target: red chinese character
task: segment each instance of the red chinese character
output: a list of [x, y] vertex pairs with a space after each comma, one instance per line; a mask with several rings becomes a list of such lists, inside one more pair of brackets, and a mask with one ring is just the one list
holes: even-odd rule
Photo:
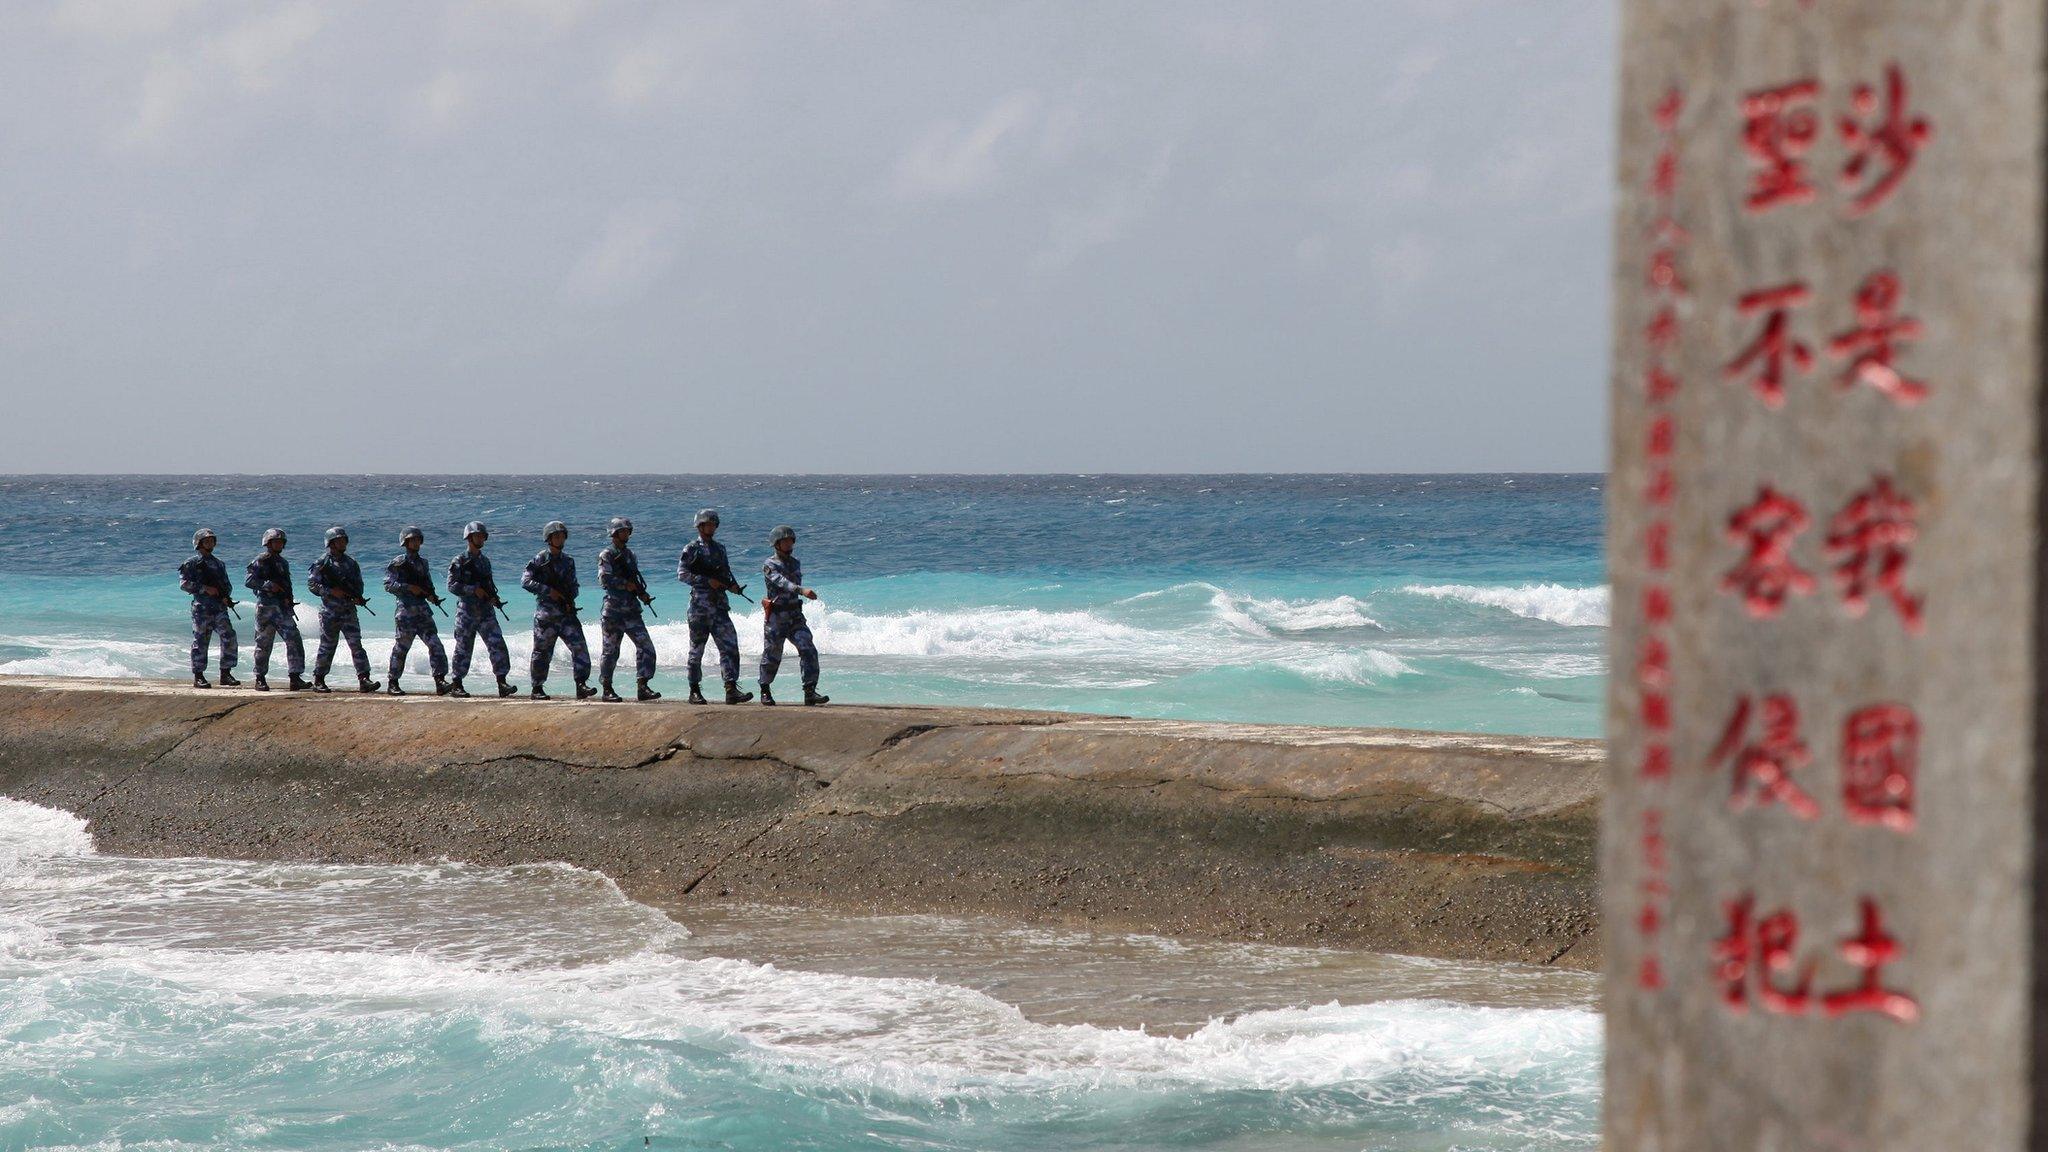
[[1882, 987], [1879, 969], [1897, 959], [1901, 950], [1895, 938], [1885, 934], [1880, 911], [1875, 901], [1866, 898], [1861, 901], [1861, 929], [1858, 936], [1842, 940], [1837, 947], [1839, 955], [1863, 972], [1861, 983], [1853, 990], [1825, 995], [1822, 1009], [1832, 1018], [1852, 1012], [1878, 1012], [1903, 1023], [1912, 1023], [1919, 1018], [1919, 1006], [1912, 996]]
[[1680, 382], [1679, 378], [1661, 365], [1653, 364], [1646, 370], [1644, 384], [1647, 399], [1653, 403], [1661, 403], [1669, 400], [1676, 395]]
[[1653, 110], [1654, 119], [1659, 130], [1666, 134], [1674, 133], [1683, 110], [1685, 101], [1682, 91], [1676, 86], [1672, 86], [1659, 101]]
[[1904, 833], [1914, 828], [1919, 722], [1911, 709], [1897, 703], [1864, 707], [1850, 714], [1844, 724], [1841, 759], [1841, 775], [1844, 804], [1849, 818], [1861, 823], [1882, 825]]
[[1812, 292], [1804, 283], [1796, 282], [1746, 293], [1737, 301], [1741, 316], [1767, 314], [1763, 328], [1756, 339], [1723, 369], [1724, 379], [1735, 380], [1752, 373], [1749, 386], [1768, 407], [1777, 408], [1783, 406], [1786, 363], [1788, 359], [1802, 373], [1812, 370], [1814, 358], [1809, 347], [1789, 335], [1789, 310], [1810, 302]]
[[[1848, 192], [1863, 188], [1851, 205], [1848, 213], [1856, 217], [1870, 212], [1890, 196], [1910, 170], [1921, 148], [1931, 140], [1934, 130], [1927, 119], [1907, 116], [1907, 81], [1895, 62], [1886, 69], [1882, 117], [1872, 124], [1846, 116], [1839, 119], [1839, 132], [1850, 154], [1840, 173], [1840, 185]], [[1881, 108], [1879, 94], [1871, 85], [1858, 85], [1853, 94], [1853, 108], [1859, 117], [1869, 118]]]
[[1647, 527], [1645, 535], [1646, 564], [1651, 570], [1657, 572], [1669, 571], [1670, 565], [1670, 525], [1668, 521], [1655, 521]]
[[1666, 147], [1655, 157], [1649, 189], [1657, 199], [1667, 201], [1676, 195], [1680, 174], [1680, 163], [1675, 147]]
[[1887, 477], [1880, 476], [1868, 487], [1852, 496], [1848, 504], [1831, 519], [1826, 544], [1827, 554], [1837, 562], [1834, 574], [1847, 612], [1858, 617], [1865, 612], [1873, 589], [1889, 598], [1908, 632], [1918, 634], [1924, 630], [1923, 598], [1906, 590], [1904, 572], [1910, 558], [1910, 546], [1917, 538], [1915, 502], [1895, 490]]
[[1669, 745], [1655, 742], [1646, 748], [1642, 763], [1639, 768], [1639, 777], [1646, 780], [1665, 780], [1670, 777], [1673, 762]]
[[1819, 195], [1815, 186], [1808, 181], [1803, 159], [1818, 139], [1821, 122], [1811, 106], [1820, 89], [1818, 81], [1804, 80], [1746, 95], [1741, 106], [1744, 118], [1743, 145], [1753, 165], [1747, 211], [1761, 213], [1783, 205], [1809, 203]]
[[1679, 320], [1675, 309], [1666, 304], [1652, 318], [1645, 331], [1647, 341], [1653, 353], [1661, 353], [1669, 350], [1675, 345], [1680, 333]]
[[1813, 820], [1819, 816], [1819, 806], [1792, 778], [1794, 772], [1811, 762], [1812, 756], [1799, 731], [1800, 720], [1797, 706], [1789, 695], [1775, 694], [1764, 698], [1760, 740], [1746, 744], [1753, 706], [1750, 696], [1742, 696], [1709, 759], [1708, 767], [1718, 767], [1723, 761], [1732, 761], [1733, 771], [1729, 807], [1738, 811], [1771, 803], [1784, 804], [1798, 819]]
[[1745, 558], [1721, 577], [1721, 590], [1740, 593], [1751, 616], [1767, 619], [1779, 613], [1789, 595], [1810, 593], [1817, 583], [1812, 575], [1792, 562], [1791, 541], [1809, 525], [1809, 517], [1801, 504], [1766, 485], [1760, 489], [1756, 501], [1730, 515], [1725, 536], [1744, 547]]
[[1917, 319], [1896, 314], [1903, 288], [1899, 276], [1889, 271], [1880, 271], [1868, 276], [1856, 292], [1855, 309], [1858, 326], [1833, 338], [1828, 349], [1835, 358], [1852, 360], [1838, 381], [1841, 388], [1849, 389], [1859, 382], [1866, 383], [1902, 407], [1915, 405], [1926, 397], [1928, 390], [1924, 383], [1904, 377], [1893, 367], [1896, 345], [1920, 339], [1924, 329]]
[[1668, 862], [1665, 855], [1666, 843], [1663, 832], [1662, 811], [1654, 809], [1645, 812], [1643, 823], [1644, 829], [1641, 840], [1645, 866], [1654, 873], [1661, 873], [1666, 870]]
[[[1751, 979], [1755, 979], [1757, 999], [1771, 1012], [1784, 1015], [1803, 1015], [1811, 1008], [1811, 984], [1814, 966], [1811, 962], [1802, 970], [1797, 967], [1795, 956], [1799, 922], [1791, 911], [1782, 909], [1756, 920], [1752, 895], [1724, 903], [1728, 926], [1727, 934], [1714, 943], [1715, 974], [1721, 984], [1724, 1003], [1731, 1011], [1746, 1012], [1749, 1006]], [[1788, 989], [1773, 980], [1773, 976], [1796, 971], [1797, 979]]]
[[1646, 638], [1637, 666], [1637, 680], [1639, 685], [1651, 689], [1661, 689], [1669, 685], [1670, 659], [1669, 648], [1665, 641], [1654, 635]]
[[1660, 960], [1655, 954], [1649, 954], [1642, 959], [1638, 972], [1638, 986], [1645, 991], [1659, 991], [1665, 987], [1665, 980]]

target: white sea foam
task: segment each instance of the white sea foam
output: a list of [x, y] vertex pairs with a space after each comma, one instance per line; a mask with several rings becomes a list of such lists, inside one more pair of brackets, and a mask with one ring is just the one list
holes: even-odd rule
[[1407, 593], [1501, 609], [1522, 617], [1567, 626], [1605, 626], [1609, 619], [1609, 589], [1604, 586], [1578, 588], [1549, 583], [1504, 587], [1464, 585], [1408, 585], [1401, 590]]
[[1395, 677], [1416, 674], [1417, 670], [1397, 655], [1381, 649], [1366, 649], [1328, 652], [1282, 660], [1280, 665], [1310, 680], [1325, 683], [1376, 684]]
[[67, 812], [0, 796], [0, 873], [36, 858], [89, 855], [94, 851], [87, 822]]

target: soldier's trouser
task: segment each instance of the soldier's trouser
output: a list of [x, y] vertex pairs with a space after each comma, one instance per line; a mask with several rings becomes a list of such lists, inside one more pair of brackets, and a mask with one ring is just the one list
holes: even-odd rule
[[727, 683], [738, 680], [740, 663], [737, 635], [728, 611], [707, 606], [702, 612], [693, 606], [687, 618], [690, 641], [688, 664], [688, 680], [693, 685], [701, 683], [703, 656], [707, 640], [716, 640], [722, 678]]
[[538, 689], [546, 680], [551, 664], [556, 640], [560, 639], [568, 648], [571, 655], [573, 679], [579, 685], [587, 682], [592, 668], [580, 618], [565, 613], [536, 614], [534, 625], [534, 643], [530, 671], [533, 686]]
[[284, 605], [259, 604], [257, 611], [256, 645], [254, 663], [255, 675], [260, 678], [266, 677], [274, 641], [280, 635], [284, 636], [289, 675], [296, 679], [303, 675], [305, 667], [304, 647], [299, 627], [292, 609]]
[[496, 679], [503, 680], [509, 675], [510, 665], [508, 652], [492, 605], [479, 601], [464, 600], [459, 600], [455, 617], [455, 637], [452, 674], [454, 679], [461, 680], [466, 676], [471, 664], [474, 641], [479, 635], [483, 637]]
[[634, 611], [615, 613], [607, 610], [600, 615], [601, 642], [600, 678], [607, 683], [611, 680], [619, 659], [623, 637], [631, 636], [635, 646], [635, 667], [637, 680], [649, 680], [656, 671], [656, 651], [644, 624], [643, 615], [636, 607]]
[[437, 681], [442, 680], [448, 672], [448, 664], [438, 632], [431, 606], [422, 604], [417, 606], [399, 606], [395, 612], [395, 639], [388, 666], [390, 682], [396, 683], [405, 667], [406, 660], [415, 636], [422, 640], [428, 652], [433, 677]]
[[358, 679], [368, 680], [371, 666], [361, 640], [357, 611], [353, 605], [340, 610], [324, 606], [320, 610], [321, 637], [316, 656], [314, 671], [316, 681], [324, 679], [331, 667], [339, 638], [345, 638], [350, 649]]
[[193, 638], [189, 654], [192, 674], [196, 677], [203, 676], [207, 665], [210, 636], [217, 633], [219, 638], [219, 669], [224, 672], [231, 670], [237, 663], [237, 637], [226, 605], [219, 603], [203, 603], [194, 601], [191, 611]]
[[767, 613], [764, 625], [764, 645], [760, 663], [759, 680], [762, 685], [772, 684], [781, 663], [784, 640], [793, 643], [798, 651], [802, 684], [807, 690], [816, 688], [819, 678], [818, 654], [805, 618], [801, 611], [774, 610]]

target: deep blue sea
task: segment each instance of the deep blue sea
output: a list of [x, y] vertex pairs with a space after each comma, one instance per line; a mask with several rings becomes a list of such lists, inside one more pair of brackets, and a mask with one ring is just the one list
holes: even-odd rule
[[[1596, 475], [1230, 476], [646, 477], [0, 477], [0, 675], [184, 676], [189, 628], [175, 574], [197, 526], [213, 527], [236, 579], [268, 526], [284, 527], [300, 578], [330, 523], [347, 525], [379, 616], [362, 618], [378, 676], [389, 652], [390, 602], [379, 582], [405, 524], [421, 525], [437, 573], [460, 548], [460, 525], [481, 517], [513, 612], [514, 681], [525, 684], [531, 600], [512, 586], [551, 518], [571, 525], [595, 654], [596, 558], [609, 516], [631, 516], [643, 569], [657, 581], [658, 688], [680, 692], [686, 655], [685, 594], [673, 571], [698, 506], [717, 506], [736, 570], [756, 593], [770, 528], [794, 525], [807, 578], [822, 594], [809, 616], [824, 658], [824, 688], [838, 700], [1020, 706], [1160, 717], [1583, 736], [1599, 734], [1607, 606], [1602, 564], [1602, 477]], [[760, 647], [759, 617], [735, 605], [748, 682]], [[242, 672], [249, 670], [254, 606], [244, 605]], [[410, 682], [426, 684], [426, 654], [414, 648]], [[558, 653], [553, 687], [567, 686], [566, 656]], [[310, 649], [315, 614], [301, 607]]]
[[[364, 866], [127, 859], [100, 854], [75, 816], [0, 797], [0, 1148], [72, 1148], [108, 1152], [917, 1149], [1532, 1152], [1597, 1147], [1601, 1029], [1594, 978], [1582, 974], [908, 917], [857, 918], [742, 908], [669, 917], [628, 900], [604, 877], [566, 867]], [[644, 570], [659, 578], [660, 687], [680, 690], [686, 597], [672, 572], [697, 507], [718, 506], [736, 567], [755, 589], [771, 526], [797, 527], [829, 691], [839, 700], [1018, 705], [1152, 716], [1593, 736], [1598, 733], [1606, 615], [1599, 476], [1057, 477], [0, 478], [0, 675], [184, 676], [188, 611], [175, 579], [195, 526], [213, 527], [237, 576], [267, 526], [285, 527], [301, 574], [329, 523], [346, 524], [374, 584], [408, 522], [422, 526], [437, 570], [457, 550], [460, 525], [481, 517], [508, 590], [548, 519], [563, 519], [589, 586], [607, 517], [632, 516]], [[377, 588], [364, 628], [382, 675], [391, 601]], [[524, 683], [531, 601], [513, 592], [515, 679]], [[760, 624], [739, 617], [750, 673]], [[243, 670], [255, 623], [244, 605]]]

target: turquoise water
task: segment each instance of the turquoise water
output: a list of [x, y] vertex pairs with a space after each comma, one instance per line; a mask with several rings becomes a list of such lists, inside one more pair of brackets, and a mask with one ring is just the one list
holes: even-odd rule
[[[948, 979], [891, 977], [873, 928], [810, 931], [860, 959], [855, 971], [809, 970], [709, 952], [688, 927], [626, 900], [602, 877], [568, 868], [364, 867], [125, 859], [95, 854], [80, 822], [62, 813], [0, 798], [0, 1146], [171, 1151], [300, 1149], [1015, 1149], [1546, 1150], [1596, 1147], [1601, 1029], [1585, 976], [1386, 960], [1373, 967], [1303, 950], [1177, 944], [1140, 938], [1114, 945], [920, 920], [901, 931], [915, 954], [948, 955], [1016, 1002]], [[1115, 1017], [1211, 1004], [1217, 995], [1253, 997], [1170, 1031], [1082, 1021], [1090, 998]], [[1199, 969], [1207, 975], [1180, 1004], [1171, 985]], [[1068, 989], [1048, 1011], [1035, 987]], [[1481, 985], [1484, 1006], [1450, 999]], [[713, 935], [744, 950], [728, 920]]]
[[[508, 577], [538, 548], [537, 527], [551, 518], [567, 521], [588, 589], [607, 517], [625, 513], [640, 527], [632, 543], [657, 586], [658, 688], [680, 690], [686, 646], [684, 589], [670, 580], [696, 506], [719, 505], [735, 567], [756, 591], [767, 529], [783, 521], [799, 527], [806, 574], [823, 594], [811, 617], [824, 657], [826, 689], [840, 700], [1025, 706], [1163, 717], [1598, 736], [1607, 610], [1601, 555], [1601, 477], [1577, 476], [840, 477], [0, 478], [0, 674], [183, 676], [188, 638], [175, 572], [200, 524], [222, 533], [221, 554], [238, 577], [266, 525], [286, 527], [301, 574], [329, 522], [349, 524], [358, 556], [378, 580], [405, 523], [422, 524], [437, 571], [459, 546], [459, 525], [477, 516], [493, 524], [492, 556]], [[389, 647], [389, 599], [376, 589], [364, 628], [379, 676]], [[512, 592], [514, 680], [525, 680], [529, 599]], [[747, 680], [760, 644], [757, 617], [739, 617]], [[416, 647], [410, 673], [424, 684], [425, 655]], [[254, 616], [245, 605], [244, 671]]]

